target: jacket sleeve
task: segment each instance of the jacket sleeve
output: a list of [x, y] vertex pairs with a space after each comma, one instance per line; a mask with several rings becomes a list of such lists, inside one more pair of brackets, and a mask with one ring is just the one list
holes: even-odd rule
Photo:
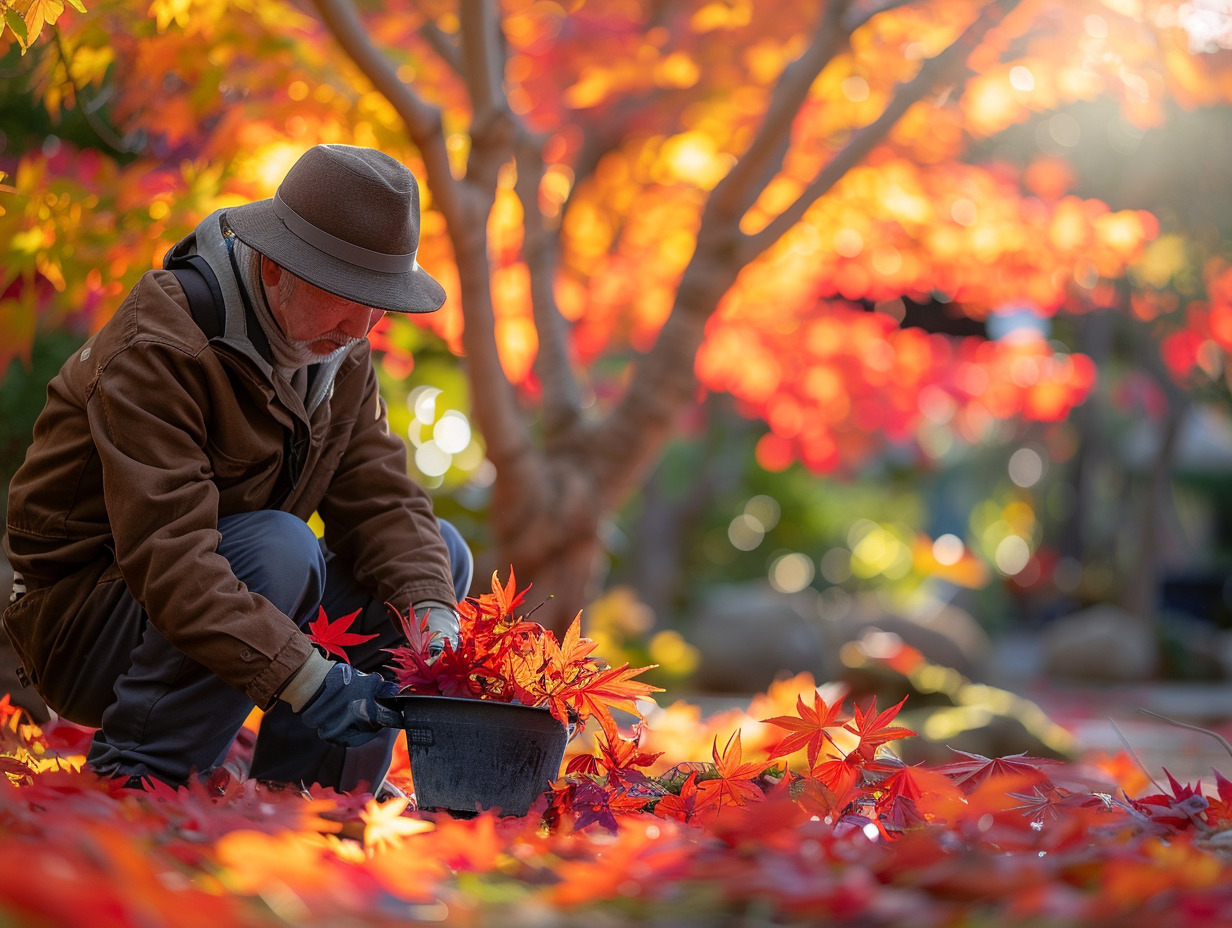
[[376, 375], [370, 362], [365, 364], [367, 383], [348, 445], [318, 510], [325, 525], [325, 541], [330, 550], [352, 565], [356, 579], [381, 599], [405, 611], [416, 602], [430, 599], [454, 605], [455, 599], [448, 555], [432, 506], [431, 497], [407, 474], [405, 444], [389, 431], [384, 403], [379, 394]]
[[87, 415], [101, 464], [104, 495], [120, 572], [135, 599], [145, 607], [152, 623], [172, 644], [266, 708], [282, 685], [306, 661], [312, 646], [293, 622], [263, 597], [249, 591], [218, 552], [218, 496], [205, 446], [210, 390], [219, 388], [190, 348], [163, 340], [136, 338], [103, 362], [95, 385], [87, 399]]

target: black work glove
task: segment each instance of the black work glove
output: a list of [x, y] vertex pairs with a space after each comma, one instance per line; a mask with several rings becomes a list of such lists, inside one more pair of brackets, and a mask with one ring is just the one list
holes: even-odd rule
[[320, 687], [301, 711], [301, 717], [308, 726], [314, 728], [323, 741], [349, 747], [364, 744], [376, 736], [382, 728], [402, 728], [402, 715], [377, 701], [398, 695], [400, 687], [375, 673], [364, 673], [345, 663], [336, 663], [329, 671]]

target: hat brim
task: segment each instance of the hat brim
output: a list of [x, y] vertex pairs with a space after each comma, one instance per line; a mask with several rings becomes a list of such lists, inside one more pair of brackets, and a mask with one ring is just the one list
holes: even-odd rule
[[371, 307], [401, 313], [424, 313], [436, 311], [443, 305], [446, 295], [441, 285], [418, 266], [404, 273], [388, 273], [360, 268], [314, 247], [295, 235], [274, 213], [272, 198], [227, 209], [226, 222], [239, 239], [303, 280], [334, 295]]

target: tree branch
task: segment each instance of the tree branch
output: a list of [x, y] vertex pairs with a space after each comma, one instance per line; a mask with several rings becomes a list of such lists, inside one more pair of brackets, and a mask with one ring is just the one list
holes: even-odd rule
[[462, 55], [457, 43], [432, 20], [428, 20], [418, 31], [432, 49], [450, 68], [456, 74], [462, 77], [463, 67]]
[[882, 13], [906, 6], [911, 6], [917, 0], [854, 0], [842, 15], [842, 28], [849, 34]]
[[800, 106], [815, 75], [808, 77], [813, 63], [832, 56], [831, 43], [848, 34], [823, 17], [811, 48], [782, 75], [766, 120], [754, 146], [715, 191], [703, 217], [695, 251], [682, 277], [674, 306], [653, 347], [635, 366], [627, 393], [596, 431], [591, 445], [601, 493], [606, 501], [618, 500], [642, 475], [669, 436], [674, 419], [696, 397], [695, 358], [705, 336], [705, 325], [741, 270], [795, 225], [811, 205], [886, 136], [908, 107], [931, 91], [938, 82], [964, 65], [968, 52], [1021, 0], [994, 0], [948, 49], [926, 62], [917, 77], [903, 86], [879, 119], [858, 132], [793, 205], [753, 237], [739, 232], [740, 204], [750, 204], [780, 142], [778, 134], [789, 131], [793, 115], [786, 102], [794, 98]]
[[503, 41], [494, 0], [462, 0], [460, 14], [463, 67], [462, 73], [472, 105], [471, 147], [467, 170], [467, 183], [479, 185], [490, 209], [494, 198], [500, 168], [511, 159], [514, 140], [517, 130], [504, 93], [503, 80], [505, 58]]
[[425, 182], [437, 204], [448, 220], [460, 214], [459, 192], [451, 174], [439, 110], [423, 101], [398, 77], [392, 64], [372, 43], [365, 27], [350, 0], [313, 0], [321, 20], [340, 47], [375, 87], [393, 106], [407, 127], [410, 137], [424, 160], [426, 172]]
[[985, 36], [1021, 0], [993, 0], [953, 43], [937, 55], [927, 60], [913, 79], [900, 85], [894, 97], [876, 120], [853, 133], [849, 141], [805, 189], [797, 200], [756, 234], [745, 238], [741, 256], [742, 263], [747, 264], [776, 242], [802, 219], [808, 208], [837, 183], [848, 171], [862, 160], [882, 141], [910, 107], [925, 97], [941, 82], [948, 79], [957, 79], [965, 68], [966, 58]]
[[543, 405], [543, 431], [548, 452], [559, 442], [572, 436], [580, 418], [579, 386], [573, 372], [565, 322], [556, 303], [554, 289], [559, 231], [547, 228], [539, 203], [539, 190], [544, 170], [541, 145], [527, 133], [523, 133], [516, 148], [517, 176], [515, 188], [523, 209], [523, 255], [529, 270], [532, 311], [539, 340], [535, 369], [542, 385]]
[[[528, 430], [513, 388], [502, 370], [496, 345], [485, 222], [491, 208], [494, 186], [486, 190], [468, 179], [454, 180], [445, 142], [440, 110], [423, 102], [398, 76], [390, 62], [374, 45], [350, 0], [314, 0], [323, 23], [353, 62], [399, 113], [426, 166], [425, 184], [446, 221], [459, 271], [462, 309], [466, 323], [462, 339], [468, 358], [468, 376], [474, 398], [474, 412], [494, 462], [533, 472], [533, 464], [522, 463], [533, 450]], [[490, 31], [481, 25], [481, 35]]]
[[764, 117], [752, 142], [730, 171], [716, 186], [708, 202], [702, 221], [703, 225], [736, 224], [778, 172], [790, 143], [792, 125], [816, 78], [840, 48], [845, 47], [850, 35], [841, 28], [840, 21], [845, 8], [843, 4], [829, 3], [825, 7], [815, 27], [810, 45], [802, 54], [784, 68], [775, 85]]
[[504, 50], [492, 0], [462, 0], [460, 12], [462, 72], [477, 120], [489, 110], [506, 109], [502, 85], [505, 61]]

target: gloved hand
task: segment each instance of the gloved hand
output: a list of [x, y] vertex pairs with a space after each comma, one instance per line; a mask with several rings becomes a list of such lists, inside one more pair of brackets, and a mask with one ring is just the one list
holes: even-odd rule
[[401, 728], [403, 720], [399, 712], [378, 702], [378, 698], [386, 698], [398, 695], [400, 687], [375, 673], [364, 673], [345, 663], [336, 663], [329, 671], [319, 689], [301, 711], [301, 717], [308, 726], [314, 728], [322, 739], [328, 742], [349, 747], [363, 744], [371, 740], [383, 728]]
[[455, 648], [459, 642], [460, 620], [455, 609], [441, 602], [428, 600], [417, 603], [414, 607], [415, 622], [420, 624], [427, 615], [427, 628], [431, 636], [428, 651], [431, 658], [438, 657], [444, 648], [444, 641], [448, 640]]

